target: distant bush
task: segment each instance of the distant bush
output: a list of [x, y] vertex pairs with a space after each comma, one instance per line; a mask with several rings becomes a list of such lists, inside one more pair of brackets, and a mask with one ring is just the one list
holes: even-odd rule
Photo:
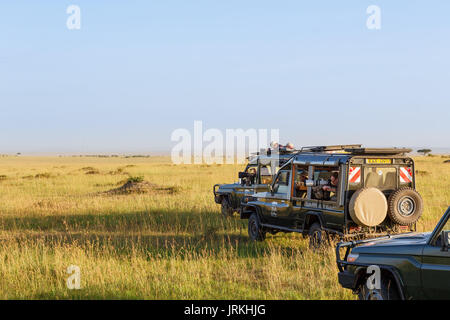
[[51, 178], [52, 174], [51, 176], [51, 173], [38, 173], [40, 174], [36, 174], [35, 177], [35, 178], [40, 179], [47, 178]]
[[85, 173], [85, 174], [90, 175], [99, 174], [100, 172], [99, 170], [95, 169], [94, 170], [90, 170], [86, 172]]
[[96, 168], [92, 167], [84, 167], [80, 170], [88, 171], [97, 170]]
[[127, 183], [140, 183], [144, 181], [144, 177], [142, 176], [131, 176], [127, 179]]

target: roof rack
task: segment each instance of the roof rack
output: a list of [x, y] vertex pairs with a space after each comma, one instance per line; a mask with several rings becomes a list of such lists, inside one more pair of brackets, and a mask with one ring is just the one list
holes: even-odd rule
[[362, 144], [352, 144], [348, 145], [340, 145], [320, 146], [310, 146], [304, 147], [299, 151], [302, 152], [317, 152], [336, 151], [346, 151], [346, 149], [357, 149], [362, 147]]
[[361, 148], [347, 148], [343, 150], [345, 151], [353, 154], [362, 155], [395, 155], [404, 154], [408, 153], [412, 151], [412, 149], [406, 148], [363, 148], [359, 147]]

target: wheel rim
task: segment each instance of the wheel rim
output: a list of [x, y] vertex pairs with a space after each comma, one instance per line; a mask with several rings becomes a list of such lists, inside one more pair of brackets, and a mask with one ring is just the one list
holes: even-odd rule
[[398, 205], [398, 209], [399, 213], [403, 216], [410, 216], [414, 213], [416, 206], [415, 201], [410, 197], [404, 197], [399, 201]]
[[384, 300], [381, 294], [376, 290], [372, 290], [367, 293], [365, 298], [367, 299], [365, 300]]

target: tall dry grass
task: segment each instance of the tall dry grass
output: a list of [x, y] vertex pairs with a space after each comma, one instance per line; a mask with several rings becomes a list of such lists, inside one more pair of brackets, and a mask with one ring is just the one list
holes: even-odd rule
[[[0, 298], [5, 299], [209, 299], [354, 299], [353, 295], [339, 286], [333, 248], [317, 254], [307, 248], [307, 241], [297, 234], [281, 234], [269, 236], [265, 243], [254, 243], [248, 240], [246, 220], [222, 218], [212, 196], [212, 184], [234, 181], [241, 167], [230, 165], [173, 165], [168, 158], [159, 157], [145, 158], [27, 157], [1, 157], [0, 162]], [[450, 202], [450, 164], [444, 164], [440, 157], [421, 157], [416, 160], [418, 172], [417, 187], [425, 199], [425, 212], [417, 228], [421, 230], [431, 230]], [[109, 195], [103, 193], [117, 187], [130, 176], [143, 176], [145, 180], [166, 187], [175, 187], [176, 193]], [[70, 290], [66, 288], [67, 268], [71, 264], [81, 267], [81, 290]]]

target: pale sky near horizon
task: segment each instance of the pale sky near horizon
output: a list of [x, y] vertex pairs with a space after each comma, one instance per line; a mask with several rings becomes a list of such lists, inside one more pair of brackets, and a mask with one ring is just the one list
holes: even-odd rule
[[[0, 3], [0, 135], [0, 153], [17, 152], [151, 152], [168, 151], [176, 143], [170, 141], [171, 132], [179, 127], [193, 131], [194, 120], [202, 120], [204, 128], [280, 129], [281, 142], [292, 141], [296, 146], [307, 145], [357, 143], [373, 146], [450, 147], [450, 34], [450, 1], [367, 1], [363, 0], [343, 1], [194, 0], [134, 1], [19, 1]], [[73, 3], [81, 8], [81, 30], [68, 30], [66, 9]], [[368, 5], [378, 5], [381, 10], [381, 30], [369, 30], [366, 26]]]

